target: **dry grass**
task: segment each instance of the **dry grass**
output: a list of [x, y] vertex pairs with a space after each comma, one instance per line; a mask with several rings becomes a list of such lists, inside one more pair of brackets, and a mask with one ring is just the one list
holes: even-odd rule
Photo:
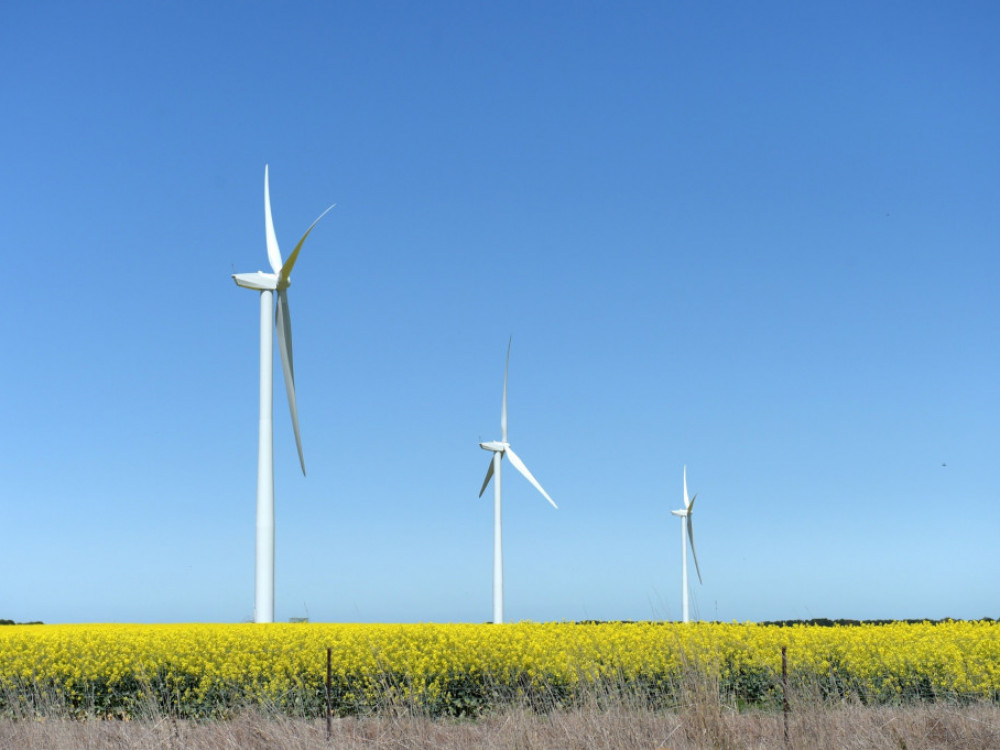
[[775, 750], [995, 750], [1000, 747], [1000, 706], [986, 704], [959, 707], [940, 704], [918, 705], [910, 707], [814, 706], [793, 711], [789, 722], [790, 745], [784, 743], [782, 714], [754, 712], [739, 713], [718, 704], [699, 703], [664, 712], [622, 706], [606, 708], [590, 707], [540, 714], [523, 709], [511, 709], [478, 719], [461, 721], [405, 715], [334, 719], [331, 740], [327, 740], [324, 720], [305, 720], [251, 711], [229, 720], [198, 723], [156, 716], [136, 721], [49, 719], [0, 720], [0, 750], [299, 750], [330, 748], [341, 750], [453, 750], [476, 748], [487, 750], [572, 750], [701, 749]]

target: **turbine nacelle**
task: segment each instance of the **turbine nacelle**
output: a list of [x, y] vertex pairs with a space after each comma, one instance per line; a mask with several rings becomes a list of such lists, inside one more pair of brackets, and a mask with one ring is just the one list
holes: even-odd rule
[[680, 517], [690, 517], [690, 511], [686, 509], [684, 510], [674, 510], [670, 511], [671, 514]]
[[253, 273], [232, 274], [232, 276], [236, 284], [241, 287], [261, 291], [273, 291], [277, 289], [279, 280], [277, 275], [260, 271]]
[[496, 453], [503, 453], [510, 448], [510, 444], [502, 441], [490, 441], [488, 442], [482, 442], [478, 444], [482, 449]]

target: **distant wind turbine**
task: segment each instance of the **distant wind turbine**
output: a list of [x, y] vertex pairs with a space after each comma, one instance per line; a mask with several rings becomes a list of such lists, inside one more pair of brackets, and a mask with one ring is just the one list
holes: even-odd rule
[[231, 275], [238, 286], [260, 292], [260, 404], [256, 528], [255, 596], [254, 620], [258, 623], [269, 623], [274, 621], [274, 493], [273, 470], [273, 338], [271, 321], [273, 294], [277, 290], [277, 303], [273, 325], [276, 329], [290, 411], [301, 468], [304, 476], [305, 470], [299, 427], [295, 394], [290, 316], [287, 295], [291, 272], [296, 262], [303, 243], [317, 223], [333, 206], [326, 209], [306, 231], [286, 261], [282, 261], [273, 225], [269, 193], [268, 170], [266, 165], [264, 190], [266, 247], [272, 273], [258, 272]]
[[695, 550], [692, 521], [693, 507], [697, 494], [689, 500], [686, 476], [686, 465], [683, 474], [683, 493], [684, 509], [671, 511], [672, 514], [682, 519], [681, 529], [682, 533], [682, 586], [683, 622], [689, 622], [689, 597], [687, 551], [689, 544], [700, 584], [702, 580]]
[[479, 496], [482, 496], [491, 479], [494, 478], [494, 574], [493, 597], [493, 623], [498, 624], [503, 623], [503, 572], [502, 549], [501, 498], [501, 462], [504, 455], [508, 456], [512, 465], [543, 495], [554, 508], [558, 509], [555, 503], [531, 473], [510, 446], [507, 434], [507, 376], [509, 364], [510, 344], [509, 340], [506, 360], [503, 390], [501, 418], [502, 441], [480, 442], [480, 447], [493, 453]]

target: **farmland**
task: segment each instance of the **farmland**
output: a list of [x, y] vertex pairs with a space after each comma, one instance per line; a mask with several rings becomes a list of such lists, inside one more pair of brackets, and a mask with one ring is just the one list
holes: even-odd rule
[[327, 695], [327, 652], [330, 648], [330, 704], [336, 716], [369, 716], [401, 707], [424, 716], [480, 716], [514, 705], [541, 712], [575, 707], [596, 696], [626, 696], [658, 710], [675, 706], [693, 680], [733, 709], [773, 709], [781, 705], [781, 647], [787, 647], [789, 687], [821, 703], [896, 706], [919, 702], [996, 703], [1000, 700], [1000, 624], [992, 622], [903, 623], [833, 627], [700, 623], [689, 625], [648, 623], [523, 623], [500, 626], [455, 624], [373, 625], [291, 624], [257, 625], [73, 625], [11, 626], [0, 629], [0, 710], [11, 716], [51, 712], [55, 706], [68, 716], [132, 717], [150, 709], [192, 719], [227, 717], [251, 705], [292, 716], [317, 717], [325, 715]]

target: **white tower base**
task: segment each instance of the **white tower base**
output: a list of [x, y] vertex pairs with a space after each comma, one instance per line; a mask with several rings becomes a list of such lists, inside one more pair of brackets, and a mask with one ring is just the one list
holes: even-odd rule
[[275, 536], [273, 461], [273, 335], [272, 331], [273, 291], [263, 290], [260, 295], [261, 306], [260, 317], [260, 402], [256, 529], [256, 553], [254, 622], [259, 623], [270, 623], [274, 621], [274, 558]]
[[492, 458], [493, 463], [494, 483], [494, 570], [493, 593], [493, 624], [503, 624], [503, 568], [502, 545], [501, 506], [501, 452], [494, 452]]

